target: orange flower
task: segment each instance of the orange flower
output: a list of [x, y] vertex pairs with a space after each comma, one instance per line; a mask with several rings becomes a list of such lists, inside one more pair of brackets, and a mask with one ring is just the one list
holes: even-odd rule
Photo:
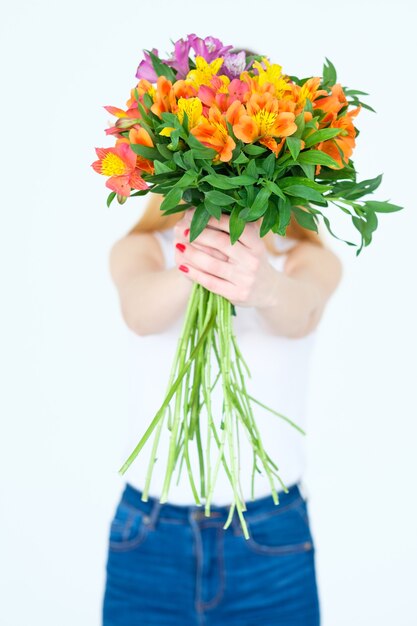
[[[321, 77], [315, 77], [308, 79], [302, 86], [294, 85], [296, 84], [291, 85], [292, 91], [290, 98], [293, 99], [296, 104], [296, 109], [295, 114], [298, 115], [303, 109], [308, 98], [313, 103], [319, 97], [323, 95], [327, 95], [327, 91], [319, 88], [321, 81]], [[284, 99], [288, 96], [284, 95]]]
[[215, 149], [218, 154], [214, 161], [228, 162], [232, 157], [232, 152], [236, 145], [232, 137], [228, 134], [226, 120], [217, 107], [210, 107], [209, 112], [208, 119], [202, 121], [190, 131], [204, 146]]
[[[358, 107], [339, 118], [333, 120], [329, 127], [342, 129], [342, 133], [330, 140], [325, 141], [318, 144], [317, 149], [323, 151], [337, 161], [341, 169], [348, 164], [348, 160], [352, 153], [355, 146], [355, 141], [356, 131], [352, 119], [354, 117], [359, 113], [361, 106]], [[320, 170], [320, 165], [316, 171], [316, 175]], [[338, 148], [342, 151], [343, 159], [338, 149]]]
[[172, 84], [165, 76], [158, 76], [156, 91], [154, 98], [154, 102], [151, 107], [151, 111], [160, 118], [162, 112], [175, 112], [176, 108], [176, 100]]
[[[145, 129], [138, 125], [129, 130], [129, 138], [128, 140], [130, 144], [138, 144], [150, 147], [154, 145], [151, 138], [148, 133]], [[143, 171], [153, 174], [154, 172], [154, 166], [152, 161], [140, 155], [136, 155], [136, 167]]]
[[129, 197], [132, 188], [137, 189], [147, 189], [149, 185], [140, 177], [140, 172], [136, 167], [136, 155], [125, 141], [119, 140], [114, 148], [96, 148], [96, 152], [99, 159], [92, 164], [93, 169], [98, 173], [110, 177], [106, 182], [107, 187], [122, 196]]
[[315, 100], [312, 106], [316, 109], [319, 109], [326, 113], [326, 114], [319, 124], [321, 128], [327, 125], [331, 120], [335, 119], [339, 111], [348, 104], [342, 86], [338, 83], [331, 88], [331, 94], [326, 97]]
[[[295, 117], [294, 113], [287, 111], [279, 112], [279, 101], [267, 92], [263, 94], [253, 94], [247, 103], [246, 108], [242, 105], [233, 112], [236, 119], [233, 125], [233, 130], [236, 136], [246, 143], [253, 143], [256, 141], [271, 149], [277, 157], [284, 140], [277, 144], [275, 137], [284, 138], [296, 132], [297, 127], [294, 121]], [[240, 104], [236, 101], [232, 106]]]
[[218, 107], [220, 111], [225, 112], [234, 101], [246, 102], [250, 96], [249, 85], [245, 82], [238, 79], [233, 79], [225, 88], [222, 82], [218, 76], [214, 76], [211, 81], [211, 86], [205, 85], [200, 86], [198, 93], [199, 98], [207, 108], [214, 106]]
[[126, 104], [130, 108], [135, 108], [137, 100], [135, 91], [137, 91], [140, 101], [143, 105], [143, 97], [146, 92], [154, 99], [156, 91], [154, 86], [149, 81], [145, 79], [141, 79], [137, 84], [136, 88], [131, 89], [131, 94], [129, 99]]
[[177, 99], [182, 98], [188, 98], [197, 96], [197, 91], [195, 87], [191, 82], [183, 80], [177, 80], [173, 85], [174, 94]]

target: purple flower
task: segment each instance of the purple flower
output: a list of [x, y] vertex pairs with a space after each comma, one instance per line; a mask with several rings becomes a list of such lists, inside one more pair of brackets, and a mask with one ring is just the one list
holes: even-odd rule
[[246, 69], [246, 55], [244, 51], [235, 54], [227, 52], [224, 56], [224, 61], [220, 71], [227, 76], [232, 80], [235, 78], [239, 77], [242, 72]]
[[186, 76], [189, 71], [189, 54], [191, 43], [188, 36], [187, 40], [181, 39], [174, 43], [174, 51], [170, 58], [165, 63], [177, 72], [176, 79], [182, 79]]
[[204, 39], [202, 39], [194, 34], [187, 36], [191, 43], [191, 47], [194, 51], [196, 56], [201, 56], [209, 63], [215, 59], [222, 56], [227, 52], [233, 48], [233, 46], [224, 46], [220, 40], [209, 36]]
[[[157, 82], [158, 77], [153, 68], [151, 58], [149, 54], [145, 52], [145, 59], [141, 61], [137, 69], [136, 78], [141, 79], [145, 79], [152, 83]], [[158, 56], [158, 50], [153, 47], [152, 53]]]

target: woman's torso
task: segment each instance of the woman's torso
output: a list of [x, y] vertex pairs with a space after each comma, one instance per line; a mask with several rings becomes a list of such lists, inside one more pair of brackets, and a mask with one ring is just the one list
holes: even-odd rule
[[[236, 306], [236, 315], [233, 319], [234, 331], [241, 351], [250, 369], [251, 377], [245, 380], [249, 394], [264, 404], [285, 415], [305, 429], [306, 423], [305, 417], [309, 364], [315, 333], [296, 339], [278, 336], [271, 333], [255, 308]], [[140, 336], [126, 327], [129, 364], [128, 434], [125, 441], [124, 458], [130, 454], [159, 408], [165, 396], [172, 362], [183, 321], [182, 317], [165, 331], [157, 334]], [[253, 411], [266, 450], [278, 466], [280, 477], [288, 487], [302, 479], [306, 463], [305, 437], [285, 421], [253, 403]], [[164, 427], [159, 443], [157, 457], [149, 493], [156, 498], [161, 494], [169, 443], [169, 431]], [[152, 436], [125, 474], [126, 481], [138, 489], [143, 491], [152, 442]], [[241, 465], [241, 482], [245, 499], [249, 500], [251, 496], [252, 453], [250, 444], [241, 432], [240, 443]], [[169, 501], [176, 504], [193, 504], [194, 500], [184, 469], [180, 481], [176, 485], [176, 474], [170, 488]], [[162, 248], [167, 268], [174, 266], [173, 229], [154, 233]], [[227, 476], [220, 470], [213, 499], [214, 504], [222, 505], [230, 503], [233, 499]], [[256, 474], [254, 497], [258, 498], [270, 494], [269, 482], [264, 474]], [[285, 251], [297, 242], [274, 234], [276, 246]], [[282, 270], [287, 254], [276, 256], [268, 253], [270, 262], [277, 270]], [[213, 406], [221, 407], [221, 385], [217, 384], [213, 392]], [[198, 468], [198, 458], [195, 450], [190, 448], [193, 467]]]

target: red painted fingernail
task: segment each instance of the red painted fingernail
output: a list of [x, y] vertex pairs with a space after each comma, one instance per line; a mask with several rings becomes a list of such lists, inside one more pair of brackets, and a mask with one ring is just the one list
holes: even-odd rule
[[179, 266], [179, 270], [181, 270], [181, 271], [186, 273], [189, 272], [189, 268], [183, 265], [181, 265]]
[[188, 236], [188, 235], [190, 231], [190, 229], [188, 228], [184, 230], [184, 236]]
[[184, 252], [186, 247], [185, 246], [185, 245], [181, 243], [177, 243], [176, 246], [176, 247], [179, 251]]

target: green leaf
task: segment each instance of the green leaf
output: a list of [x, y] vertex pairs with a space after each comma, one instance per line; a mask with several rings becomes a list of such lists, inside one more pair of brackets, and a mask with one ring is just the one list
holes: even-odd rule
[[326, 62], [323, 66], [323, 87], [326, 88], [333, 86], [337, 81], [337, 73], [335, 68], [331, 61], [326, 57]]
[[201, 159], [206, 159], [211, 160], [218, 154], [214, 149], [206, 147], [191, 134], [189, 134], [187, 138], [187, 142], [190, 148], [192, 148], [194, 158]]
[[164, 76], [173, 83], [176, 79], [174, 71], [168, 66], [163, 63], [152, 51], [144, 50], [149, 54], [155, 73], [159, 76]]
[[159, 159], [160, 155], [157, 149], [139, 144], [130, 144], [132, 151], [136, 154], [144, 157], [151, 160]]
[[[271, 193], [283, 199], [285, 199], [285, 195], [281, 188], [278, 185], [278, 184], [272, 181], [265, 181], [265, 187], [271, 191]], [[280, 180], [284, 180], [286, 179], [282, 179]]]
[[314, 132], [305, 139], [305, 148], [309, 148], [314, 145], [323, 141], [331, 139], [340, 134], [341, 130], [340, 128], [325, 128]]
[[171, 160], [173, 155], [172, 151], [168, 149], [167, 144], [165, 144], [157, 143], [157, 149], [159, 152], [161, 156], [168, 160]]
[[245, 186], [250, 186], [255, 184], [257, 180], [258, 179], [247, 175], [238, 175], [236, 176], [235, 176], [230, 179], [234, 184], [236, 187]]
[[110, 206], [116, 196], [116, 192], [112, 192], [108, 195], [106, 205], [107, 203], [107, 207], [111, 207]]
[[296, 133], [292, 136], [301, 138], [303, 134], [305, 127], [305, 118], [304, 111], [303, 111], [297, 115], [295, 119], [295, 124], [297, 125], [297, 129]]
[[235, 205], [232, 210], [229, 220], [229, 224], [230, 240], [233, 245], [239, 238], [243, 232], [245, 227], [246, 223], [239, 215], [242, 209], [237, 205]]
[[183, 157], [183, 153], [181, 152], [174, 152], [170, 154], [172, 154], [172, 158], [176, 164], [177, 165], [182, 169], [186, 170], [190, 169], [187, 166], [184, 162]]
[[292, 210], [296, 220], [302, 227], [313, 231], [318, 232], [315, 216], [308, 212], [298, 207], [294, 206], [293, 205]]
[[273, 202], [269, 202], [267, 210], [264, 215], [260, 229], [260, 237], [264, 237], [272, 228], [277, 222], [279, 217], [279, 213], [277, 207]]
[[[313, 181], [315, 177], [315, 166], [310, 164], [305, 164], [299, 163], [299, 165], [303, 172], [307, 178]], [[323, 170], [321, 171], [326, 171], [324, 170]]]
[[262, 167], [266, 174], [267, 178], [272, 178], [275, 168], [276, 158], [274, 153], [272, 153], [262, 161]]
[[364, 204], [364, 209], [376, 212], [383, 213], [387, 213], [396, 212], [404, 209], [404, 207], [392, 204], [388, 202], [384, 201], [366, 201]]
[[158, 174], [171, 173], [174, 171], [164, 163], [158, 160], [154, 161], [155, 172], [158, 176]]
[[355, 200], [373, 192], [380, 184], [382, 180], [382, 174], [372, 179], [370, 179], [359, 182], [353, 181], [341, 181], [333, 185], [331, 196], [335, 196], [341, 198], [349, 200]]
[[163, 125], [163, 127], [168, 126], [176, 128], [180, 128], [181, 124], [178, 118], [174, 113], [166, 112], [162, 112], [161, 115], [161, 119], [167, 123]]
[[205, 207], [204, 204], [199, 204], [194, 212], [191, 222], [190, 227], [190, 242], [194, 241], [202, 232], [206, 226], [210, 218], [210, 214]]
[[190, 169], [195, 170], [193, 171], [198, 171], [198, 168], [196, 164], [194, 159], [192, 150], [187, 150], [189, 151], [183, 152], [183, 161], [186, 166]]
[[321, 213], [324, 222], [326, 226], [329, 233], [335, 238], [351, 246], [355, 246], [356, 244], [347, 240], [345, 240], [339, 237], [332, 231], [329, 219]]
[[376, 215], [372, 212], [367, 212], [363, 219], [362, 218], [355, 216], [352, 217], [352, 221], [354, 225], [361, 234], [362, 236], [364, 245], [366, 246], [370, 244], [372, 240], [372, 234], [376, 229], [378, 224], [378, 220]]
[[219, 220], [221, 216], [222, 211], [220, 206], [210, 201], [209, 199], [205, 198], [204, 205], [206, 209], [210, 214], [212, 216]]
[[235, 199], [228, 195], [216, 190], [212, 190], [205, 193], [205, 197], [212, 203], [217, 204], [221, 207], [223, 206], [227, 206], [234, 203]]
[[283, 178], [279, 180], [280, 187], [284, 190], [288, 187], [296, 185], [303, 185], [322, 192], [330, 190], [332, 187], [329, 185], [323, 185], [317, 182], [311, 180], [307, 178], [296, 176], [289, 176]]
[[244, 164], [248, 162], [249, 160], [247, 156], [242, 152], [241, 152], [237, 158], [233, 160], [233, 163], [236, 164]]
[[289, 195], [315, 202], [319, 204], [326, 205], [327, 203], [326, 199], [322, 195], [319, 191], [305, 185], [292, 185], [285, 188], [285, 194]]
[[273, 231], [285, 237], [286, 229], [290, 221], [291, 215], [291, 207], [292, 209], [291, 202], [287, 196], [285, 200], [278, 198], [279, 221], [277, 229], [273, 229]]
[[183, 191], [182, 187], [174, 187], [168, 193], [165, 197], [160, 206], [160, 209], [163, 211], [170, 209], [179, 204], [182, 197]]
[[184, 188], [188, 187], [192, 185], [195, 185], [197, 177], [197, 173], [193, 170], [187, 170], [182, 176], [175, 184], [174, 187], [179, 187]]
[[251, 155], [252, 156], [257, 156], [266, 152], [266, 148], [253, 144], [248, 144], [243, 147], [243, 151], [247, 154]]
[[306, 164], [321, 165], [330, 167], [334, 167], [339, 169], [339, 164], [331, 157], [322, 151], [309, 149], [311, 150], [301, 152], [298, 158], [298, 163]]
[[318, 179], [328, 181], [338, 181], [347, 179], [356, 181], [356, 173], [355, 169], [352, 163], [352, 166], [347, 166], [341, 169], [334, 170], [332, 169], [322, 169], [317, 176]]
[[250, 161], [245, 169], [245, 175], [249, 176], [253, 178], [258, 179], [258, 171], [255, 160], [254, 159], [250, 160]]
[[162, 213], [164, 216], [182, 212], [183, 212], [187, 209], [195, 206], [187, 203], [181, 203], [177, 205], [176, 205], [170, 209], [167, 210]]
[[263, 215], [264, 215], [268, 207], [268, 201], [271, 194], [271, 191], [264, 186], [257, 194], [252, 205], [244, 209], [240, 214], [243, 219], [248, 222], [257, 220]]
[[297, 137], [293, 136], [290, 136], [286, 138], [286, 143], [289, 149], [291, 155], [294, 160], [295, 161], [296, 161], [301, 149], [301, 139]]
[[254, 184], [257, 180], [249, 176], [241, 175], [243, 176], [230, 177], [225, 175], [215, 174], [211, 174], [202, 178], [200, 182], [207, 182], [214, 187], [221, 189], [228, 190], [236, 188], [241, 186]]

